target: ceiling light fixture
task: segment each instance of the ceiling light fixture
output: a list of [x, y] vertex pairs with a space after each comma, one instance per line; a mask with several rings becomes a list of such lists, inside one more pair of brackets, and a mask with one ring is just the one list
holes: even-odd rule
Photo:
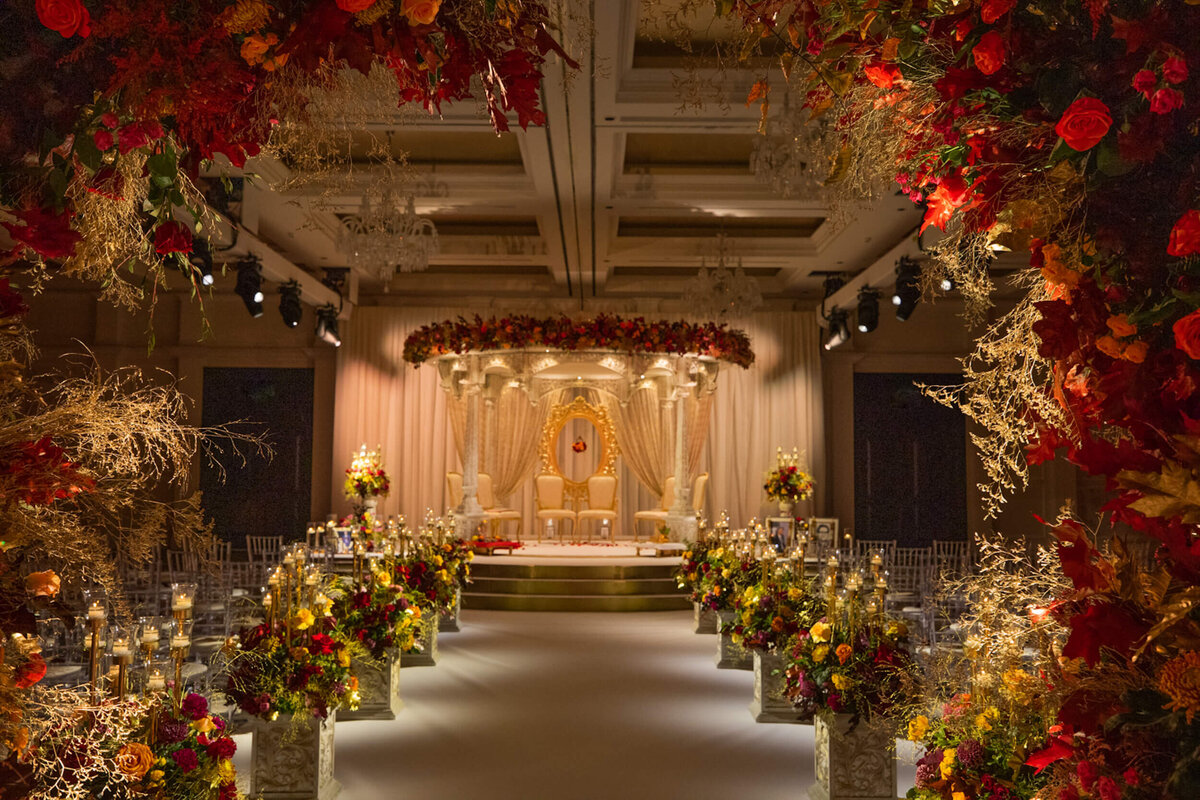
[[920, 264], [906, 256], [900, 259], [896, 268], [896, 281], [892, 301], [896, 308], [896, 318], [901, 321], [905, 321], [910, 317], [921, 298], [920, 281]]
[[327, 304], [317, 308], [315, 313], [317, 318], [315, 334], [321, 340], [335, 347], [340, 347], [341, 341], [338, 330], [338, 310], [333, 304]]
[[257, 256], [248, 255], [237, 263], [237, 281], [235, 287], [235, 291], [241, 298], [251, 316], [257, 318], [263, 315], [263, 301], [261, 265]]
[[879, 293], [870, 287], [863, 287], [859, 292], [856, 318], [858, 330], [864, 333], [871, 333], [877, 328], [879, 320]]
[[737, 266], [731, 270], [726, 262], [732, 261], [726, 235], [720, 232], [717, 237], [715, 253], [716, 266], [710, 269], [707, 265], [707, 256], [702, 257], [700, 270], [685, 286], [683, 298], [684, 305], [693, 313], [712, 318], [738, 317], [748, 314], [762, 306], [763, 299], [757, 280], [745, 274], [740, 258], [737, 259]]
[[284, 323], [288, 328], [296, 328], [302, 319], [303, 311], [301, 300], [301, 288], [299, 282], [294, 279], [281, 284], [278, 288], [280, 296], [279, 310]]
[[835, 307], [830, 313], [828, 318], [829, 334], [824, 346], [825, 350], [829, 351], [844, 344], [850, 337], [850, 331], [847, 322], [847, 313]]
[[814, 121], [803, 107], [793, 113], [789, 94], [785, 94], [782, 109], [769, 115], [763, 135], [756, 137], [750, 161], [750, 168], [758, 181], [768, 185], [774, 193], [782, 197], [818, 198], [824, 194], [823, 182], [828, 177], [830, 160], [828, 156], [830, 148], [826, 126], [822, 121]]
[[337, 235], [337, 246], [347, 256], [350, 266], [372, 274], [387, 285], [397, 272], [415, 272], [425, 270], [429, 264], [429, 258], [440, 249], [436, 227], [431, 219], [416, 215], [414, 195], [403, 197], [390, 187], [374, 200], [369, 193], [364, 194], [359, 212], [342, 218], [343, 229]]

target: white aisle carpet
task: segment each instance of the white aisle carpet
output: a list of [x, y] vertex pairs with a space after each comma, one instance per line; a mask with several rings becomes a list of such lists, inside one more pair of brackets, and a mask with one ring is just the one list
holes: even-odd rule
[[[800, 800], [812, 782], [812, 726], [755, 724], [747, 708], [752, 696], [753, 673], [714, 668], [715, 636], [691, 633], [691, 612], [619, 613], [541, 613], [467, 610], [462, 615], [462, 632], [440, 635], [438, 666], [402, 670], [404, 708], [393, 722], [358, 721], [337, 724], [335, 774], [344, 787], [340, 800], [646, 800], [683, 798], [769, 800]], [[249, 736], [239, 736], [238, 769], [249, 769]], [[901, 794], [911, 783], [912, 769], [901, 767]]]

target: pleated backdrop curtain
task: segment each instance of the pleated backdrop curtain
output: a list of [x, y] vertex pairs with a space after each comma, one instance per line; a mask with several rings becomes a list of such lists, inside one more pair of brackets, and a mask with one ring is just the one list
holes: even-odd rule
[[[380, 505], [381, 514], [405, 513], [410, 521], [419, 521], [427, 507], [440, 513], [447, 505], [445, 472], [462, 468], [454, 429], [464, 418], [452, 408], [431, 363], [416, 369], [402, 361], [403, 339], [421, 325], [471, 312], [463, 309], [359, 307], [345, 325], [339, 354], [334, 430], [333, 489], [336, 509], [347, 514], [350, 506], [341, 495], [344, 470], [360, 444], [381, 445], [393, 492]], [[725, 509], [735, 523], [773, 513], [762, 492], [764, 472], [773, 465], [776, 447], [804, 450], [819, 487], [824, 485], [825, 449], [822, 416], [818, 325], [812, 312], [765, 312], [736, 323], [749, 334], [758, 360], [748, 371], [723, 364], [715, 393], [694, 409], [688, 452], [695, 473], [710, 473], [706, 507], [711, 518]], [[618, 535], [630, 535], [634, 511], [656, 507], [663, 479], [673, 471], [674, 421], [663, 418], [654, 423], [648, 398], [637, 399], [615, 413], [605, 400], [619, 432], [626, 429], [618, 468], [620, 523]], [[535, 406], [522, 399], [531, 413], [522, 414], [521, 428], [531, 432], [524, 448], [532, 448], [532, 468], [525, 469], [530, 453], [514, 443], [510, 453], [499, 430], [484, 430], [485, 461], [492, 473], [499, 502], [522, 511], [526, 518], [525, 537], [531, 538], [535, 503], [531, 475], [541, 468], [536, 456], [540, 429], [553, 401]], [[506, 391], [496, 402], [499, 419], [509, 422], [504, 415], [524, 393]], [[806, 515], [824, 510], [809, 500], [796, 511]], [[662, 433], [640, 437], [630, 432], [640, 429]], [[708, 418], [707, 435], [702, 435], [701, 420]]]

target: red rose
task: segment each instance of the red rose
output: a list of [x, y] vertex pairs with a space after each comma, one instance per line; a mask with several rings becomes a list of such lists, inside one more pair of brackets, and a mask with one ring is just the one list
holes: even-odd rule
[[46, 27], [57, 32], [66, 39], [78, 34], [85, 39], [90, 33], [90, 15], [87, 9], [77, 0], [36, 0], [35, 9], [40, 22]]
[[336, 0], [336, 4], [340, 9], [349, 13], [356, 13], [365, 10], [375, 4], [376, 0]]
[[992, 75], [1003, 66], [1006, 52], [1006, 44], [1004, 39], [997, 31], [989, 31], [981, 37], [979, 42], [972, 51], [976, 66], [984, 75]]
[[1200, 311], [1195, 311], [1190, 314], [1178, 320], [1172, 328], [1174, 334], [1176, 347], [1181, 350], [1193, 360], [1200, 360]]
[[891, 88], [902, 76], [897, 65], [880, 62], [864, 65], [864, 72], [868, 80], [874, 85], [883, 89]]
[[1136, 73], [1131, 83], [1132, 87], [1149, 99], [1152, 90], [1157, 86], [1158, 80], [1157, 76], [1152, 70], [1146, 69], [1142, 69]]
[[985, 0], [981, 9], [981, 17], [983, 22], [990, 25], [1010, 11], [1016, 5], [1016, 0]]
[[119, 119], [116, 114], [110, 112], [106, 112], [100, 116], [100, 122], [106, 127], [110, 129], [116, 129], [119, 124]]
[[1085, 151], [1093, 147], [1101, 141], [1111, 128], [1112, 122], [1108, 107], [1099, 99], [1091, 97], [1081, 97], [1073, 102], [1065, 111], [1055, 127], [1055, 132], [1075, 151]]
[[107, 130], [102, 129], [96, 131], [93, 136], [94, 141], [98, 149], [102, 152], [106, 151], [112, 148], [115, 140], [113, 134]]
[[1184, 213], [1174, 226], [1171, 232], [1167, 251], [1171, 256], [1184, 257], [1200, 253], [1200, 210], [1191, 209]]
[[1163, 77], [1169, 83], [1175, 84], [1180, 83], [1186, 80], [1188, 76], [1188, 69], [1186, 61], [1182, 58], [1177, 56], [1173, 56], [1166, 59], [1163, 66]]
[[177, 252], [189, 253], [192, 249], [192, 234], [186, 226], [179, 222], [171, 220], [158, 226], [155, 231], [154, 243], [156, 252], [161, 255]]
[[1150, 110], [1155, 113], [1160, 114], [1166, 114], [1183, 106], [1183, 94], [1177, 90], [1170, 88], [1161, 88], [1156, 91], [1151, 98], [1150, 103]]
[[70, 228], [70, 210], [65, 210], [58, 214], [37, 208], [11, 212], [26, 224], [22, 226], [12, 223], [1, 223], [18, 243], [46, 258], [59, 260], [68, 258], [74, 255], [76, 243], [82, 239], [81, 235]]
[[150, 139], [143, 127], [135, 122], [118, 129], [117, 136], [117, 140], [120, 154], [124, 155], [134, 150], [149, 144]]

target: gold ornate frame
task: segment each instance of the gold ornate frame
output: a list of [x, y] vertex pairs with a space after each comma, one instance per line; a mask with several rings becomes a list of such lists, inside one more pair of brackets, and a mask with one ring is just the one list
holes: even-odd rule
[[580, 418], [590, 421], [597, 431], [600, 449], [598, 463], [593, 475], [616, 475], [616, 460], [619, 455], [614, 426], [604, 407], [589, 404], [582, 396], [578, 396], [571, 403], [555, 405], [550, 411], [542, 431], [539, 453], [545, 473], [553, 474], [563, 478], [565, 486], [565, 497], [574, 501], [577, 505], [587, 497], [587, 480], [580, 482], [569, 480], [562, 472], [557, 456], [557, 441], [562, 430], [570, 420]]

